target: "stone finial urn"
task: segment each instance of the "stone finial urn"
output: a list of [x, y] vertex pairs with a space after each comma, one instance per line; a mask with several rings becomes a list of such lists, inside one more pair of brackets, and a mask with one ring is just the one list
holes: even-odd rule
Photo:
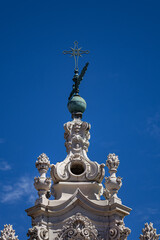
[[46, 197], [47, 192], [50, 190], [51, 186], [51, 179], [47, 177], [46, 178], [46, 174], [50, 166], [50, 162], [49, 159], [46, 154], [42, 153], [38, 158], [38, 159], [35, 164], [39, 172], [40, 176], [34, 178], [34, 185], [37, 191], [38, 191], [39, 199], [38, 201], [37, 199], [37, 203], [39, 203], [39, 200], [45, 199]]

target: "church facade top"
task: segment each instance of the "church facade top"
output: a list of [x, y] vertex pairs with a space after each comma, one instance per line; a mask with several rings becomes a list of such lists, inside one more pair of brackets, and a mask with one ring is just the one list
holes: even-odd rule
[[[65, 54], [70, 53], [75, 59], [75, 65], [73, 81], [74, 81], [73, 89], [68, 100], [68, 108], [72, 115], [73, 120], [64, 124], [64, 136], [67, 155], [63, 161], [52, 164], [46, 154], [42, 153], [38, 158], [35, 164], [39, 172], [39, 176], [34, 178], [34, 184], [35, 188], [38, 192], [38, 197], [34, 205], [25, 211], [32, 220], [32, 227], [27, 231], [28, 240], [127, 240], [131, 230], [125, 226], [124, 221], [125, 216], [129, 215], [131, 209], [123, 204], [121, 199], [117, 196], [118, 192], [122, 185], [122, 178], [117, 176], [117, 170], [120, 162], [118, 156], [114, 153], [109, 153], [106, 162], [106, 164], [102, 163], [94, 162], [88, 158], [87, 154], [89, 145], [91, 127], [89, 123], [82, 121], [82, 115], [86, 107], [86, 102], [79, 94], [79, 85], [88, 67], [88, 62], [79, 75], [78, 64], [78, 58], [84, 53], [88, 53], [88, 51], [81, 51], [76, 41], [74, 47], [69, 51], [64, 51]], [[158, 240], [159, 236], [151, 223], [146, 225], [140, 236], [140, 240]], [[17, 237], [11, 225], [5, 225], [4, 229], [1, 233], [0, 240], [18, 240], [18, 235]], [[109, 176], [105, 176], [105, 164], [109, 172]], [[50, 168], [50, 177], [45, 176]]]

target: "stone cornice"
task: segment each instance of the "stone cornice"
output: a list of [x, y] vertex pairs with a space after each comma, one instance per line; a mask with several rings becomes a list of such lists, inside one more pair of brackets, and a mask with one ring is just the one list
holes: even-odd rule
[[93, 201], [84, 196], [82, 192], [78, 189], [77, 189], [73, 196], [66, 201], [61, 201], [51, 200], [49, 201], [49, 205], [46, 206], [42, 204], [39, 204], [28, 209], [26, 211], [29, 216], [34, 217], [38, 216], [41, 214], [48, 216], [59, 216], [64, 214], [70, 211], [76, 207], [76, 206], [80, 206], [93, 214], [103, 216], [110, 216], [117, 213], [123, 217], [130, 214], [131, 209], [121, 204], [115, 203], [111, 205], [108, 205], [108, 201], [106, 200]]

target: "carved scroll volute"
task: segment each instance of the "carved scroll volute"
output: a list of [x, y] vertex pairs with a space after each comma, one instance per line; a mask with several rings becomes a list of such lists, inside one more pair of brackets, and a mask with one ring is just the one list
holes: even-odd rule
[[125, 225], [123, 221], [124, 220], [115, 220], [114, 225], [113, 223], [109, 230], [109, 239], [112, 240], [127, 240], [128, 235], [132, 232], [131, 231], [128, 227], [125, 227]]
[[72, 122], [67, 122], [64, 126], [65, 133], [64, 133], [66, 152], [67, 150], [67, 155], [64, 161], [56, 164], [57, 165], [51, 165], [51, 175], [52, 179], [55, 184], [62, 181], [80, 181], [84, 182], [94, 181], [98, 183], [101, 183], [103, 179], [104, 175], [104, 164], [99, 165], [97, 162], [93, 162], [88, 158], [87, 153], [89, 145], [90, 134], [89, 131], [91, 127], [89, 123], [81, 121], [81, 119], [79, 118], [74, 118]]
[[81, 213], [76, 213], [78, 214], [74, 215], [67, 220], [66, 223], [60, 232], [55, 240], [69, 240], [67, 239], [74, 240], [78, 240], [76, 239], [83, 240], [91, 240], [89, 239], [96, 240], [102, 240], [100, 236], [99, 237], [98, 232], [97, 230], [90, 220], [86, 217], [82, 216]]
[[90, 124], [83, 122], [79, 119], [75, 119], [71, 122], [66, 122], [68, 123], [64, 124], [64, 131], [65, 129], [64, 137], [66, 141], [65, 140], [65, 145], [67, 153], [70, 154], [72, 151], [73, 155], [75, 153], [82, 153], [82, 151], [85, 151], [85, 155], [88, 150], [89, 144], [90, 135], [89, 131], [90, 127]]
[[83, 135], [82, 138], [84, 139], [83, 144], [84, 142], [83, 148], [87, 153], [88, 151], [89, 143], [90, 135], [89, 130], [91, 129], [91, 125], [89, 123], [85, 122], [82, 123], [82, 129], [85, 131], [82, 131]]
[[49, 238], [49, 234], [47, 229], [45, 228], [47, 227], [38, 226], [34, 226], [34, 227], [29, 229], [27, 235], [29, 237], [28, 240], [48, 240]]
[[65, 141], [66, 139], [65, 144], [66, 150], [68, 154], [69, 154], [71, 147], [71, 135], [72, 123], [70, 122], [66, 122], [68, 123], [64, 124], [64, 131], [65, 129], [64, 137]]
[[62, 163], [57, 163], [56, 165], [52, 164], [51, 167], [51, 172], [50, 170], [51, 177], [54, 183], [55, 184], [59, 182], [60, 181], [67, 181], [69, 178], [69, 171], [67, 170], [67, 166], [65, 162], [60, 162]]

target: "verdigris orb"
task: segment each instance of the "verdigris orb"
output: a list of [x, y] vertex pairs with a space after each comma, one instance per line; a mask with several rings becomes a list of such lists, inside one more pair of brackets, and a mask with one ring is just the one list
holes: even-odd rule
[[67, 106], [70, 113], [74, 113], [79, 112], [83, 113], [85, 110], [87, 105], [85, 100], [81, 97], [78, 95], [74, 95], [68, 102]]

